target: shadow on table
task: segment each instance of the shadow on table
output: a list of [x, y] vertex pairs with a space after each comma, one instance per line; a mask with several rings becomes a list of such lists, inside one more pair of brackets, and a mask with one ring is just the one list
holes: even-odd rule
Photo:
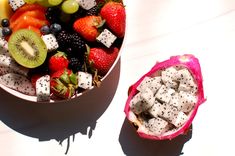
[[72, 100], [68, 102], [46, 104], [34, 103], [22, 100], [12, 96], [0, 89], [1, 100], [0, 105], [0, 120], [8, 126], [18, 132], [25, 135], [32, 137], [37, 138], [41, 141], [46, 141], [51, 139], [55, 139], [60, 142], [75, 135], [76, 133], [80, 133], [85, 135], [92, 136], [92, 132], [95, 128], [97, 119], [102, 115], [109, 105], [113, 98], [116, 91], [119, 80], [120, 72], [120, 67], [121, 61], [119, 60], [115, 67], [107, 78], [105, 79], [100, 88], [96, 88], [88, 92], [81, 97]]
[[192, 125], [190, 128], [189, 132], [185, 135], [178, 136], [178, 137], [172, 140], [161, 141], [157, 141], [140, 138], [136, 132], [135, 133], [135, 128], [130, 123], [126, 118], [121, 131], [119, 138], [119, 141], [121, 145], [123, 152], [128, 156], [178, 156], [182, 154], [182, 149], [185, 143], [191, 139], [192, 135]]

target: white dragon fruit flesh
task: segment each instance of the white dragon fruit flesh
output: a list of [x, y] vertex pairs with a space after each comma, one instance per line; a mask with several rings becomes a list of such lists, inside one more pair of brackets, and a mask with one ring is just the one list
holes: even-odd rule
[[150, 139], [159, 140], [172, 139], [186, 132], [190, 126], [197, 112], [199, 106], [205, 101], [203, 88], [202, 75], [199, 61], [195, 56], [188, 54], [180, 56], [174, 56], [167, 60], [156, 64], [150, 71], [143, 76], [133, 85], [129, 89], [129, 94], [124, 111], [129, 121], [138, 127], [137, 132], [141, 137]]
[[78, 74], [78, 87], [85, 89], [88, 89], [92, 87], [92, 80], [93, 82], [92, 75], [89, 73], [79, 71]]
[[0, 37], [0, 54], [7, 55], [9, 55], [8, 48], [8, 42], [4, 39]]
[[13, 10], [14, 11], [15, 11], [19, 8], [25, 4], [24, 0], [9, 0], [9, 4]]
[[48, 75], [44, 75], [46, 76], [43, 76], [38, 79], [37, 78], [36, 85], [36, 91], [37, 101], [49, 101], [50, 99], [50, 76]]
[[2, 54], [0, 54], [0, 75], [2, 75], [13, 72], [14, 73], [16, 73], [26, 76], [28, 75], [29, 69], [24, 67], [20, 65], [10, 56]]
[[25, 76], [13, 73], [8, 73], [4, 75], [1, 75], [0, 78], [0, 84], [1, 84], [7, 87], [20, 92], [27, 95], [31, 95], [34, 96], [35, 94], [35, 89], [32, 84], [30, 80], [25, 77]]
[[52, 34], [48, 34], [46, 35], [42, 35], [41, 37], [44, 42], [45, 43], [48, 50], [48, 52], [50, 52], [57, 49], [59, 46], [58, 41], [57, 43], [56, 37]]
[[96, 6], [97, 2], [96, 4], [96, 0], [76, 0], [83, 9], [88, 10], [95, 6]]
[[110, 48], [111, 46], [117, 38], [114, 34], [111, 33], [108, 29], [104, 29], [96, 39], [98, 41], [105, 45], [107, 48]]

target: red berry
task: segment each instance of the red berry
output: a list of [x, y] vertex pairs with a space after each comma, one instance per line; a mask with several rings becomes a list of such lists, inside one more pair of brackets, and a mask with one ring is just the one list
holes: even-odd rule
[[101, 75], [105, 75], [109, 70], [115, 61], [118, 55], [119, 51], [119, 49], [115, 47], [113, 47], [108, 49], [106, 48], [92, 48], [90, 49], [89, 58], [88, 56], [89, 61], [93, 63], [93, 66], [97, 69], [99, 74]]
[[58, 52], [55, 55], [51, 56], [50, 60], [49, 58], [49, 69], [51, 73], [53, 73], [57, 71], [62, 70], [66, 68], [68, 68], [69, 62], [67, 58], [65, 53], [63, 52]]
[[73, 25], [75, 31], [77, 32], [84, 38], [88, 41], [95, 41], [97, 36], [98, 36], [99, 33], [97, 28], [102, 24], [102, 20], [100, 16], [87, 16], [82, 18], [81, 18], [75, 21], [75, 23]]
[[75, 93], [75, 91], [77, 87], [77, 81], [78, 81], [76, 76], [71, 70], [67, 69], [63, 69], [56, 72], [51, 75], [50, 85], [51, 91], [55, 96], [60, 97], [66, 99], [71, 98]]
[[105, 19], [106, 23], [111, 30], [119, 37], [121, 38], [123, 37], [125, 33], [126, 17], [125, 9], [122, 3], [114, 2], [111, 1], [111, 2], [106, 3], [102, 8], [100, 12], [101, 17], [104, 19]]

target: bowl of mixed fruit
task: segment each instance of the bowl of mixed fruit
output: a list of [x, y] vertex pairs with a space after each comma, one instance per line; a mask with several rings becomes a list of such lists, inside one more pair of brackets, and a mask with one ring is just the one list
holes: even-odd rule
[[101, 85], [103, 80], [108, 76], [110, 72], [117, 62], [120, 56], [120, 49], [122, 45], [125, 33], [126, 17], [125, 8], [122, 0], [0, 0], [0, 20], [1, 24], [0, 29], [0, 87], [11, 94], [29, 101], [38, 102], [54, 102], [68, 100], [82, 95], [83, 93]]

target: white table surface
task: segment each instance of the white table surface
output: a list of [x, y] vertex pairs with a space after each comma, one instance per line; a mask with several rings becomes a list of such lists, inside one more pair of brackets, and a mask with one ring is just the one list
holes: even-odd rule
[[[90, 156], [97, 155], [108, 156], [112, 155], [117, 156], [125, 155], [130, 156], [176, 156], [183, 152], [185, 156], [211, 156], [234, 155], [234, 116], [235, 105], [234, 101], [235, 59], [235, 0], [126, 0], [127, 26], [125, 42], [122, 48], [122, 55], [120, 60], [109, 77], [105, 81], [100, 89], [95, 89], [84, 96], [70, 102], [49, 105], [29, 103], [13, 97], [1, 90], [0, 91], [0, 156], [64, 156], [68, 146], [68, 156]], [[139, 138], [130, 124], [125, 119], [125, 115], [123, 111], [127, 97], [127, 88], [145, 73], [158, 61], [162, 61], [173, 55], [183, 54], [185, 53], [193, 54], [200, 59], [204, 80], [204, 89], [207, 100], [199, 109], [198, 113], [193, 122], [192, 130], [188, 135], [179, 137], [171, 141], [152, 141]], [[62, 141], [62, 146], [58, 144]]]

